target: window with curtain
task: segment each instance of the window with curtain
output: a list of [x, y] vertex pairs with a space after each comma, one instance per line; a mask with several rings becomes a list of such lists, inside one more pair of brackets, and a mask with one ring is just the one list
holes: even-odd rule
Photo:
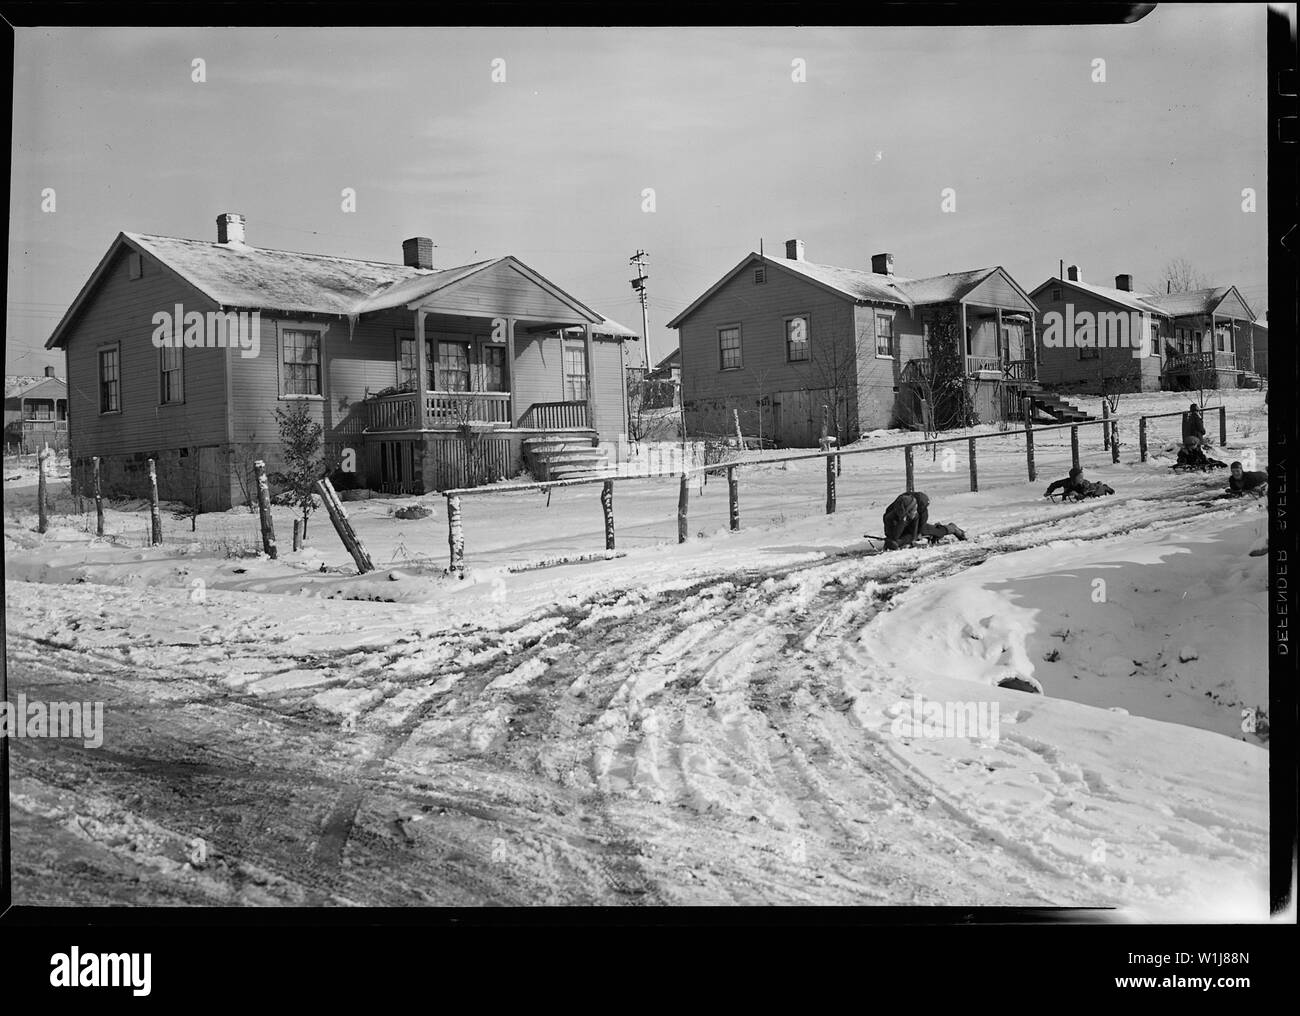
[[437, 356], [439, 391], [471, 391], [469, 349], [467, 344], [459, 342], [445, 342], [439, 341]]
[[[413, 391], [417, 388], [416, 380], [418, 367], [416, 360], [416, 349], [414, 337], [403, 337], [399, 341], [398, 386], [404, 390]], [[425, 341], [426, 363], [426, 389], [433, 390], [433, 378], [434, 357], [432, 350], [432, 340], [426, 336]]]
[[283, 361], [283, 395], [321, 395], [321, 334], [320, 330], [286, 329], [282, 333]]

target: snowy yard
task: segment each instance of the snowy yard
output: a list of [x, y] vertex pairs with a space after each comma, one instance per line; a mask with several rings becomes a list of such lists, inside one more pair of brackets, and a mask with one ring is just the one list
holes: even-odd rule
[[[691, 482], [690, 541], [678, 546], [675, 478], [620, 480], [614, 492], [619, 558], [537, 567], [603, 549], [599, 486], [464, 497], [467, 576], [448, 576], [445, 501], [440, 495], [347, 502], [346, 509], [379, 570], [359, 577], [323, 512], [313, 515], [304, 551], [288, 551], [292, 511], [277, 508], [280, 560], [258, 557], [257, 519], [243, 508], [190, 520], [164, 512], [165, 544], [147, 547], [147, 505], [116, 505], [106, 513], [108, 540], [93, 538], [93, 514], [74, 515], [65, 477], [51, 481], [57, 509], [47, 534], [36, 534], [34, 471], [5, 463], [6, 600], [11, 694], [106, 702], [104, 747], [34, 739], [11, 742], [16, 902], [427, 904], [642, 903], [1022, 904], [1120, 907], [1145, 920], [1263, 919], [1267, 911], [1268, 761], [1266, 738], [1242, 732], [1242, 710], [1267, 705], [1265, 638], [1266, 558], [1247, 556], [1267, 532], [1263, 501], [1214, 499], [1225, 475], [1171, 473], [1178, 418], [1152, 422], [1149, 462], [1138, 462], [1136, 413], [1186, 409], [1186, 394], [1123, 396], [1120, 463], [1113, 465], [1096, 426], [1080, 430], [1083, 466], [1117, 494], [1077, 505], [1047, 502], [1042, 490], [1070, 468], [1069, 430], [1036, 436], [1037, 481], [1027, 483], [1023, 435], [979, 441], [979, 492], [970, 492], [964, 442], [916, 456], [916, 487], [932, 495], [931, 519], [961, 524], [969, 543], [876, 555], [865, 538], [905, 481], [900, 450], [846, 457], [835, 515], [825, 515], [822, 459], [740, 470], [741, 532], [728, 532], [725, 479]], [[916, 700], [997, 704], [998, 736], [897, 736], [893, 723]], [[1267, 463], [1267, 413], [1261, 392], [1225, 392], [1229, 444], [1212, 455]], [[403, 521], [391, 513], [417, 503], [433, 514]], [[905, 436], [879, 432], [862, 443], [893, 444]], [[998, 686], [1013, 677], [1043, 694]]]

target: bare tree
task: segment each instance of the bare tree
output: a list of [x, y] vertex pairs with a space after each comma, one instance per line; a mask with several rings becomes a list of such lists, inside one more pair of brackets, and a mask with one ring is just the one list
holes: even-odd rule
[[1163, 270], [1165, 286], [1152, 287], [1156, 295], [1165, 292], [1178, 293], [1189, 292], [1206, 288], [1205, 277], [1186, 258], [1178, 257], [1168, 261]]

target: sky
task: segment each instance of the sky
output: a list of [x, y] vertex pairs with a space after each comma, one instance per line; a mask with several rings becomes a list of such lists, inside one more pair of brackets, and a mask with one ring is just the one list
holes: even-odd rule
[[[786, 239], [803, 239], [810, 262], [869, 269], [871, 254], [890, 251], [901, 276], [920, 277], [1000, 264], [1028, 291], [1072, 263], [1087, 281], [1113, 286], [1115, 274], [1132, 273], [1139, 288], [1163, 286], [1165, 264], [1184, 257], [1213, 285], [1235, 283], [1261, 318], [1267, 305], [1266, 54], [1264, 4], [1161, 5], [1137, 24], [1109, 27], [791, 29], [787, 28], [343, 29], [17, 29], [5, 373], [65, 372], [61, 355], [42, 346], [120, 230], [215, 240], [218, 213], [242, 213], [251, 245], [398, 263], [407, 236], [432, 236], [436, 268], [512, 254], [584, 302], [640, 333], [630, 255], [647, 250], [651, 361], [677, 346], [667, 322], [754, 249], [781, 257]], [[1256, 191], [1255, 213], [1242, 211], [1245, 188]], [[344, 189], [355, 190], [355, 211], [345, 210]], [[947, 188], [955, 192], [955, 211], [942, 208]]]

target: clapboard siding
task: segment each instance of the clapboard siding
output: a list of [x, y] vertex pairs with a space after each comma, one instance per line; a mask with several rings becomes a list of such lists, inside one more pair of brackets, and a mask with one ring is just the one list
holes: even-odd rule
[[[754, 283], [754, 269], [762, 264], [757, 257], [679, 325], [682, 392], [688, 430], [696, 434], [730, 434], [734, 429], [732, 410], [740, 410], [742, 430], [749, 435], [757, 434], [760, 422], [767, 433], [772, 421], [766, 406], [757, 410], [757, 404], [775, 393], [825, 389], [836, 375], [845, 388], [853, 388], [852, 350], [855, 340], [853, 303], [850, 298], [833, 294], [801, 277], [767, 265], [764, 283]], [[809, 318], [810, 361], [789, 363], [786, 350], [785, 318], [802, 314]], [[721, 370], [718, 329], [735, 324], [741, 328], [741, 368]]]
[[[145, 257], [142, 277], [129, 280], [125, 248], [111, 262], [96, 289], [89, 296], [67, 334], [66, 352], [68, 376], [70, 440], [74, 456], [101, 456], [154, 451], [161, 447], [198, 446], [224, 441], [226, 422], [225, 387], [227, 355], [239, 356], [237, 351], [195, 347], [183, 351], [184, 404], [160, 406], [160, 351], [153, 345], [154, 315], [161, 310], [173, 314], [178, 303], [186, 311], [207, 311], [217, 309], [207, 298], [171, 274], [151, 258]], [[120, 342], [120, 414], [99, 413], [98, 348]]]
[[531, 405], [543, 402], [565, 401], [562, 354], [563, 342], [558, 332], [526, 334], [521, 329], [516, 332], [513, 383], [516, 419], [512, 422], [518, 424]]
[[594, 418], [593, 424], [601, 441], [612, 441], [627, 433], [623, 399], [625, 379], [622, 342], [592, 339], [592, 359]]
[[962, 298], [966, 304], [1001, 308], [1005, 310], [1019, 311], [1029, 314], [1035, 313], [1035, 306], [1024, 298], [1007, 277], [1000, 272], [995, 272], [979, 284]]
[[467, 279], [429, 297], [425, 304], [443, 312], [524, 318], [556, 323], [579, 324], [583, 319], [573, 308], [533, 282], [513, 265], [501, 263], [483, 270]]
[[[1099, 391], [1108, 378], [1111, 386], [1128, 379], [1118, 387], [1145, 391], [1160, 390], [1161, 356], [1135, 357], [1132, 348], [1100, 348], [1096, 357], [1081, 358], [1081, 349], [1071, 346], [1047, 346], [1043, 341], [1048, 314], [1059, 314], [1069, 329], [1068, 308], [1073, 307], [1072, 313], [1084, 312], [1094, 315], [1096, 321], [1103, 314], [1127, 313], [1126, 309], [1085, 291], [1062, 287], [1061, 301], [1051, 301], [1051, 288], [1043, 290], [1038, 297], [1039, 314], [1037, 319], [1038, 351], [1038, 382], [1044, 386], [1068, 389], [1091, 388]], [[1161, 335], [1168, 335], [1167, 323], [1161, 322]], [[1152, 348], [1159, 352], [1162, 340]]]

